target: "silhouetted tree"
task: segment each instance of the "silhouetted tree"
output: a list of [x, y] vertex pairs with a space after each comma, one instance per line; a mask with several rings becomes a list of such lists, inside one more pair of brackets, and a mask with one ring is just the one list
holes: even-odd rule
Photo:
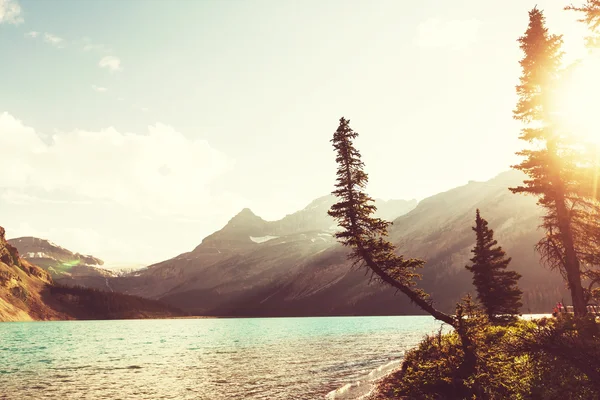
[[584, 17], [578, 21], [586, 24], [591, 32], [590, 36], [586, 37], [586, 42], [589, 47], [599, 47], [600, 45], [599, 35], [600, 31], [600, 0], [588, 0], [581, 6], [577, 7], [572, 5], [565, 7], [566, 10], [574, 10], [583, 13]]
[[474, 255], [471, 259], [472, 265], [465, 268], [473, 273], [473, 283], [477, 291], [477, 297], [485, 309], [490, 321], [497, 322], [512, 320], [522, 306], [521, 297], [523, 292], [516, 286], [521, 275], [514, 271], [506, 270], [512, 258], [507, 258], [504, 250], [498, 244], [494, 237], [494, 232], [488, 226], [488, 222], [481, 217], [479, 208], [476, 212], [476, 225], [472, 228], [476, 234], [476, 245], [472, 251]]
[[[468, 332], [468, 325], [461, 315], [455, 318], [436, 309], [428, 295], [421, 289], [416, 288], [416, 279], [420, 277], [416, 269], [423, 267], [424, 261], [417, 259], [404, 259], [402, 255], [397, 255], [395, 246], [385, 239], [389, 222], [373, 217], [376, 208], [373, 204], [374, 200], [366, 194], [365, 189], [368, 180], [360, 154], [353, 144], [358, 134], [350, 128], [349, 121], [342, 117], [331, 141], [336, 151], [336, 161], [338, 165], [336, 189], [333, 193], [340, 201], [332, 206], [328, 214], [337, 220], [342, 230], [336, 234], [336, 238], [344, 245], [352, 249], [349, 258], [354, 261], [354, 266], [359, 265], [369, 268], [372, 277], [396, 289], [408, 297], [411, 301], [435, 318], [454, 327], [460, 337], [464, 356], [459, 375], [466, 379], [475, 371], [476, 361], [473, 345]], [[457, 389], [461, 399], [468, 394], [468, 387], [461, 382]]]
[[534, 145], [534, 149], [526, 149], [516, 154], [526, 157], [522, 163], [512, 167], [526, 173], [530, 179], [525, 181], [523, 186], [510, 189], [514, 193], [533, 194], [539, 198], [538, 203], [547, 210], [542, 225], [548, 234], [537, 246], [544, 257], [564, 272], [571, 295], [575, 314], [581, 316], [586, 314], [586, 304], [583, 291], [579, 258], [576, 251], [572, 223], [573, 214], [571, 208], [580, 193], [576, 178], [576, 151], [568, 141], [568, 135], [556, 124], [554, 116], [553, 101], [560, 74], [562, 37], [549, 34], [542, 11], [535, 8], [529, 12], [529, 24], [525, 34], [518, 40], [525, 56], [520, 62], [523, 72], [517, 90], [519, 100], [513, 116], [525, 124], [520, 136], [521, 139]]
[[[587, 289], [583, 289], [587, 301], [593, 298], [597, 301], [600, 297], [600, 288], [594, 286], [600, 285], [600, 150], [600, 146], [589, 143], [582, 143], [583, 150], [579, 162], [580, 173], [578, 177], [578, 181], [582, 191], [587, 192], [587, 196], [580, 200], [581, 204], [576, 212], [576, 235], [580, 236], [576, 243], [577, 249], [584, 266], [582, 274], [588, 280]], [[590, 48], [600, 48], [600, 0], [587, 0], [582, 6], [578, 7], [572, 5], [565, 8], [579, 12], [584, 15], [579, 21], [585, 23], [590, 31], [590, 35], [586, 37], [586, 45]]]
[[336, 131], [332, 140], [333, 145], [337, 152], [336, 161], [338, 165], [336, 190], [332, 193], [341, 200], [332, 206], [328, 214], [337, 220], [342, 230], [336, 234], [336, 238], [344, 245], [352, 249], [350, 257], [357, 264], [364, 264], [371, 269], [374, 277], [396, 288], [408, 296], [410, 300], [439, 320], [451, 324], [455, 324], [453, 318], [433, 308], [432, 303], [425, 292], [419, 289], [414, 289], [415, 279], [421, 276], [415, 271], [423, 266], [424, 261], [417, 259], [405, 259], [395, 253], [395, 247], [385, 239], [390, 222], [372, 216], [377, 209], [373, 204], [374, 200], [364, 192], [369, 177], [363, 170], [364, 165], [359, 152], [353, 145], [353, 140], [359, 135], [350, 128], [348, 120], [341, 118], [339, 127]]

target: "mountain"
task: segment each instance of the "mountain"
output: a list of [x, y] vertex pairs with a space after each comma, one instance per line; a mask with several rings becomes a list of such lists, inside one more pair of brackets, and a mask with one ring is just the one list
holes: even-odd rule
[[6, 242], [4, 228], [0, 227], [0, 321], [17, 321], [37, 319], [65, 319], [66, 315], [47, 306], [42, 298], [42, 294], [45, 287], [52, 282], [50, 275], [45, 271], [20, 258], [17, 249]]
[[[192, 251], [123, 277], [109, 279], [111, 287], [119, 291], [159, 299], [196, 314], [251, 316], [363, 315], [402, 314], [420, 312], [401, 296], [395, 296], [394, 291], [375, 283], [370, 284], [366, 271], [352, 268], [346, 257], [348, 251], [337, 244], [333, 236], [336, 226], [326, 212], [335, 200], [331, 195], [316, 200], [302, 210], [277, 221], [265, 221], [246, 208], [231, 219], [224, 228], [208, 236]], [[389, 203], [396, 214], [377, 203], [389, 219], [396, 217], [390, 229], [390, 238], [406, 256], [423, 258], [428, 262], [423, 269], [421, 286], [429, 292], [438, 306], [446, 311], [452, 311], [455, 303], [465, 294], [474, 292], [469, 274], [464, 267], [468, 262], [474, 242], [473, 226], [476, 207], [495, 231], [499, 242], [513, 258], [511, 267], [524, 275], [519, 284], [524, 291], [524, 312], [547, 312], [556, 301], [567, 295], [560, 275], [541, 266], [533, 246], [543, 234], [537, 230], [541, 211], [533, 198], [512, 194], [507, 187], [519, 185], [523, 179], [521, 172], [509, 171], [486, 182], [473, 182], [423, 200], [415, 207], [411, 202]]]
[[8, 243], [16, 248], [20, 253], [22, 258], [48, 271], [55, 282], [68, 285], [80, 285], [111, 290], [107, 285], [107, 278], [117, 276], [114, 272], [101, 268], [104, 263], [101, 259], [88, 255], [84, 255], [70, 251], [48, 240], [32, 237], [18, 237], [20, 238], [9, 239]]
[[[289, 279], [290, 272], [311, 258], [336, 244], [333, 234], [337, 228], [335, 221], [326, 213], [335, 201], [334, 196], [324, 196], [312, 202], [302, 210], [288, 215], [277, 221], [266, 221], [253, 213], [250, 209], [244, 209], [236, 215], [220, 230], [208, 236], [192, 251], [125, 276], [109, 280], [114, 290], [154, 298], [178, 298], [171, 303], [198, 313], [206, 313], [209, 309], [260, 287], [268, 287], [278, 281]], [[414, 208], [417, 201], [376, 201], [389, 219], [403, 214]]]
[[494, 232], [494, 237], [513, 259], [509, 267], [523, 274], [518, 285], [524, 290], [523, 311], [548, 312], [557, 301], [568, 296], [563, 279], [557, 271], [551, 271], [540, 264], [540, 258], [533, 248], [545, 233], [538, 229], [543, 211], [536, 203], [536, 198], [529, 196], [512, 194], [508, 189], [522, 183], [525, 175], [516, 171], [508, 171], [486, 182], [470, 182], [466, 185], [425, 199], [410, 213], [396, 220], [390, 232], [390, 238], [404, 253], [413, 257], [419, 257], [427, 261], [424, 271], [423, 287], [441, 304], [450, 306], [466, 292], [474, 293], [471, 283], [472, 276], [464, 267], [472, 256], [471, 250], [474, 245], [475, 235], [471, 228], [474, 224], [475, 211], [478, 207]]
[[[0, 321], [53, 320], [78, 319], [151, 318], [169, 317], [183, 315], [182, 311], [158, 301], [124, 294], [79, 287], [71, 287], [54, 283], [50, 273], [20, 256], [18, 249], [6, 240], [4, 228], [0, 227]], [[88, 263], [100, 261], [88, 256], [75, 255], [48, 242], [30, 238], [22, 238], [13, 240], [25, 247], [32, 245], [43, 246], [46, 253], [34, 255], [30, 257], [41, 260], [56, 260], [60, 257], [70, 255], [70, 259]]]

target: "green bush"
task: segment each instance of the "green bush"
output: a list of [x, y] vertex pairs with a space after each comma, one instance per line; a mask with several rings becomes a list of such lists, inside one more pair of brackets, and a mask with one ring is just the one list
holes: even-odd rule
[[[597, 329], [596, 322], [576, 321], [571, 318], [557, 320], [519, 321], [509, 326], [494, 326], [479, 318], [474, 318], [469, 323], [469, 331], [477, 357], [476, 371], [465, 379], [460, 374], [460, 367], [464, 356], [458, 336], [455, 332], [443, 335], [428, 336], [418, 347], [407, 354], [402, 369], [401, 377], [395, 382], [395, 395], [400, 398], [434, 400], [465, 398], [474, 399], [558, 399], [562, 400], [573, 399], [589, 400], [600, 399], [600, 338], [592, 333]], [[461, 385], [467, 388], [468, 395], [458, 395]]]

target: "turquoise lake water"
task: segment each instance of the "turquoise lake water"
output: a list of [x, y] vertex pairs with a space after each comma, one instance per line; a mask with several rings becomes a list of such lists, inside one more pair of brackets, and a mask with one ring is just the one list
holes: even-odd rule
[[357, 399], [371, 388], [368, 384], [398, 365], [405, 351], [413, 347], [428, 333], [436, 332], [442, 324], [427, 316], [403, 316], [399, 317], [360, 317], [236, 319], [133, 320], [0, 323], [0, 399], [224, 399]]

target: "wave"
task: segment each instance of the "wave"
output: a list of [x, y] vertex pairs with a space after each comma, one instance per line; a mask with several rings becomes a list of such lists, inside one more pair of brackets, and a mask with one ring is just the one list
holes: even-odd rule
[[328, 400], [363, 400], [368, 398], [375, 388], [376, 384], [380, 379], [396, 370], [402, 363], [403, 358], [399, 358], [391, 361], [384, 365], [378, 367], [369, 372], [366, 376], [352, 383], [349, 383], [339, 388], [328, 393], [325, 397]]

